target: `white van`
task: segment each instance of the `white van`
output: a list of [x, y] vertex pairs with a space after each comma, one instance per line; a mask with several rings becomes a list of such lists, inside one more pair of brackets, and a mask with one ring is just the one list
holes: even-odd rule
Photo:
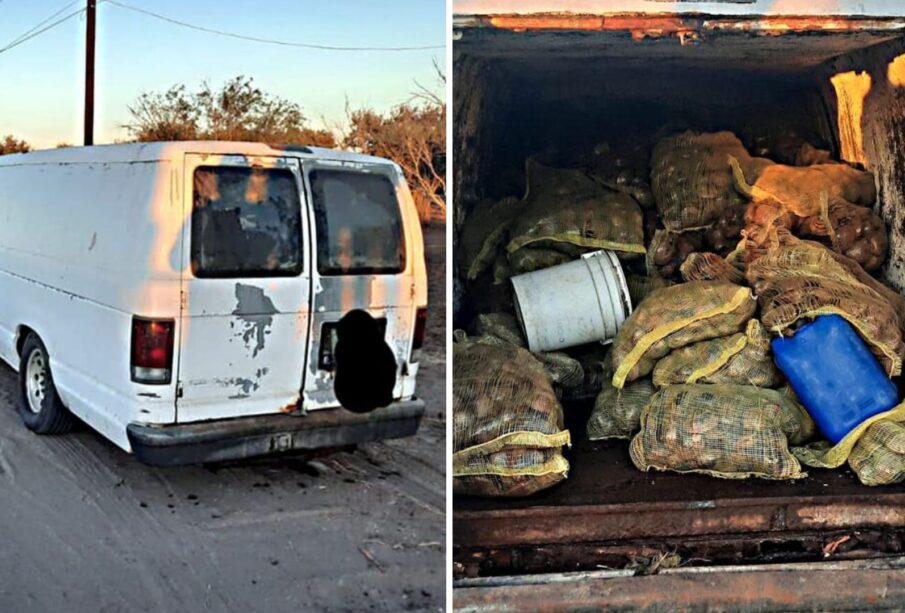
[[[0, 157], [0, 356], [19, 372], [19, 411], [27, 427], [41, 435], [66, 432], [74, 415], [141, 460], [155, 465], [242, 458], [285, 450], [330, 447], [415, 434], [425, 407], [413, 394], [426, 316], [427, 286], [421, 228], [411, 196], [400, 168], [387, 160], [327, 149], [230, 142], [179, 142], [69, 148]], [[363, 415], [340, 409], [333, 391], [335, 322], [357, 308], [376, 318], [398, 362], [394, 404]]]

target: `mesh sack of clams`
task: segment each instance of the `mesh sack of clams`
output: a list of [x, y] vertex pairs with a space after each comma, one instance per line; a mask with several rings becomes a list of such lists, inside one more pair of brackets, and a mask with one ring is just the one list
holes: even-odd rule
[[620, 390], [607, 383], [597, 397], [587, 424], [587, 436], [589, 440], [598, 440], [615, 438], [622, 439], [629, 439], [640, 429], [640, 416], [642, 411], [655, 392], [652, 382], [649, 378], [645, 378], [630, 382]]
[[[825, 440], [817, 440], [803, 446], [793, 448], [792, 452], [803, 465], [812, 467], [832, 469], [840, 466], [850, 459], [855, 450], [867, 434], [878, 424], [882, 422], [901, 423], [905, 422], [905, 403], [901, 403], [895, 407], [867, 418], [851, 431], [840, 441], [834, 445]], [[861, 448], [860, 455], [855, 461], [862, 460], [876, 447], [877, 438], [868, 439], [867, 444]], [[861, 463], [861, 467], [870, 470], [869, 466]], [[874, 437], [879, 433], [874, 430]]]
[[585, 162], [590, 176], [596, 181], [614, 190], [628, 193], [645, 209], [654, 208], [654, 202], [649, 183], [650, 173], [649, 163], [650, 159], [650, 152], [646, 142], [635, 144], [627, 149], [613, 150], [607, 142], [597, 144]]
[[742, 232], [742, 236], [748, 246], [759, 247], [773, 240], [777, 232], [784, 232], [788, 233], [797, 228], [800, 219], [782, 206], [773, 201], [750, 202], [746, 210], [745, 217], [746, 225]]
[[681, 265], [680, 270], [683, 280], [687, 282], [696, 280], [707, 281], [725, 281], [739, 285], [743, 285], [747, 283], [745, 276], [742, 271], [728, 263], [724, 258], [717, 254], [705, 252], [706, 253], [691, 253]]
[[706, 243], [710, 250], [724, 257], [734, 249], [739, 240], [741, 231], [745, 226], [745, 214], [748, 207], [744, 204], [728, 207], [722, 212], [714, 224], [705, 233]]
[[762, 310], [762, 321], [771, 331], [782, 332], [797, 322], [811, 320], [820, 315], [838, 314], [852, 324], [891, 377], [901, 374], [902, 356], [905, 351], [896, 313], [880, 295], [866, 287], [819, 277], [789, 277], [767, 281], [755, 287]]
[[648, 275], [665, 279], [674, 279], [679, 276], [680, 266], [691, 254], [703, 250], [704, 236], [701, 231], [674, 232], [660, 229], [655, 231], [648, 247], [645, 262]]
[[565, 402], [592, 400], [596, 398], [604, 387], [611, 385], [612, 371], [609, 366], [609, 348], [596, 344], [583, 348], [570, 350], [571, 356], [577, 360], [582, 369], [583, 379], [580, 384], [562, 388], [562, 397]]
[[831, 202], [844, 201], [855, 204], [870, 205], [876, 201], [876, 188], [872, 173], [857, 170], [845, 164], [825, 164], [802, 167], [773, 164], [761, 167], [753, 178], [745, 158], [737, 159], [733, 157], [730, 161], [732, 172], [732, 179], [736, 189], [747, 198], [756, 202], [766, 201], [775, 202], [798, 217], [808, 217], [820, 214], [822, 198]]
[[668, 286], [670, 283], [662, 278], [653, 276], [628, 274], [626, 276], [626, 284], [628, 288], [631, 304], [636, 308], [650, 294], [654, 291]]
[[621, 390], [625, 383], [642, 377], [651, 372], [657, 362], [671, 351], [699, 341], [726, 336], [743, 330], [748, 320], [752, 318], [757, 304], [750, 289], [722, 281], [694, 281], [660, 289], [653, 292], [637, 307], [619, 330], [612, 346], [611, 357], [614, 366], [613, 385]]
[[905, 481], [905, 425], [884, 419], [869, 426], [854, 447], [848, 459], [848, 464], [863, 484], [872, 486], [894, 484]]
[[867, 271], [878, 270], [886, 258], [888, 246], [887, 226], [880, 217], [869, 208], [855, 205], [845, 202], [838, 202], [831, 204], [825, 200], [821, 204], [821, 214], [803, 219], [799, 227], [799, 234], [805, 236], [828, 237], [833, 250], [850, 258], [857, 262]]
[[571, 255], [558, 250], [546, 248], [533, 248], [529, 246], [520, 249], [508, 255], [509, 264], [513, 275], [519, 275], [551, 267], [568, 262], [575, 258]]
[[[552, 383], [561, 387], [568, 392], [577, 391], [585, 382], [585, 372], [580, 361], [563, 352], [533, 352], [534, 357], [542, 363], [544, 369]], [[475, 321], [474, 328], [478, 336], [484, 337], [486, 343], [496, 340], [522, 348], [528, 348], [521, 329], [515, 316], [508, 313], [495, 312], [479, 315]]]
[[557, 483], [566, 477], [570, 466], [562, 454], [562, 447], [570, 444], [569, 432], [564, 429], [562, 408], [540, 363], [526, 350], [504, 343], [488, 343], [481, 340], [463, 339], [454, 345], [453, 412], [453, 480], [455, 493], [483, 496], [526, 496]]
[[748, 265], [747, 278], [756, 291], [761, 308], [761, 320], [768, 330], [780, 333], [802, 320], [810, 320], [822, 314], [838, 314], [848, 321], [858, 332], [891, 377], [900, 374], [905, 348], [901, 329], [902, 325], [897, 309], [901, 308], [901, 297], [893, 296], [894, 292], [872, 279], [855, 263], [819, 244], [786, 236], [781, 242], [768, 248], [763, 255]]
[[497, 312], [480, 314], [476, 318], [474, 324], [474, 330], [477, 336], [489, 336], [494, 337], [516, 346], [526, 348], [527, 344], [524, 337], [516, 317], [509, 313]]
[[666, 229], [673, 231], [705, 228], [716, 222], [726, 208], [738, 206], [746, 201], [735, 189], [729, 161], [730, 156], [746, 162], [752, 159], [738, 138], [730, 132], [704, 133], [685, 132], [679, 135], [665, 138], [659, 141], [653, 150], [651, 166], [651, 185], [658, 212]]
[[769, 335], [758, 319], [750, 319], [744, 333], [700, 342], [675, 350], [659, 361], [653, 371], [653, 383], [657, 388], [675, 384], [705, 383], [710, 384], [746, 384], [758, 387], [778, 387], [783, 380], [772, 359]]
[[475, 280], [484, 271], [492, 268], [497, 257], [504, 247], [508, 239], [509, 225], [523, 207], [523, 202], [513, 197], [509, 197], [497, 202], [481, 202], [468, 217], [468, 223], [464, 224], [456, 249], [460, 264], [468, 280]]
[[538, 352], [533, 354], [542, 364], [545, 371], [553, 384], [570, 393], [583, 385], [585, 378], [584, 370], [580, 361], [563, 352]]
[[605, 249], [632, 254], [645, 254], [642, 210], [635, 200], [627, 194], [611, 190], [592, 180], [581, 170], [552, 168], [544, 166], [530, 158], [526, 164], [528, 183], [525, 209], [512, 224], [507, 249], [511, 254], [528, 245], [541, 246], [575, 246], [585, 250]]
[[788, 396], [777, 391], [738, 385], [678, 385], [667, 387], [655, 394], [641, 414], [640, 432], [632, 440], [630, 451], [632, 461], [642, 472], [650, 469], [705, 473], [716, 477], [739, 479], [753, 477], [772, 479], [796, 479], [806, 476], [798, 461], [789, 449], [789, 443], [798, 444], [814, 434], [814, 425], [807, 413]]
[[810, 277], [817, 276], [864, 285], [882, 295], [899, 309], [905, 308], [905, 298], [870, 275], [854, 260], [831, 250], [821, 243], [796, 237], [787, 230], [780, 228], [773, 228], [769, 235], [768, 240], [758, 247], [756, 257], [747, 258], [746, 277], [753, 284], [770, 278], [790, 276]]

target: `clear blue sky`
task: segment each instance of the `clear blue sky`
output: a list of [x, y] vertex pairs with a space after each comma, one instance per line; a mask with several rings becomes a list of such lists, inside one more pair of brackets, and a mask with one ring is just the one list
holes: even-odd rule
[[[144, 91], [162, 91], [179, 82], [192, 88], [207, 78], [214, 86], [240, 74], [251, 76], [262, 90], [299, 102], [315, 128], [342, 121], [346, 97], [355, 106], [368, 104], [382, 111], [405, 101], [415, 88], [413, 81], [436, 85], [432, 59], [444, 65], [444, 50], [397, 52], [339, 52], [292, 48], [242, 41], [190, 30], [109, 4], [98, 6], [97, 91], [96, 142], [103, 143], [126, 136], [120, 126], [128, 120], [126, 106]], [[129, 4], [186, 22], [257, 37], [340, 46], [393, 46], [444, 45], [446, 36], [445, 0], [122, 0]], [[11, 133], [39, 147], [50, 147], [62, 142], [80, 144], [82, 131], [85, 21], [82, 15], [0, 55], [0, 136]], [[0, 0], [0, 48], [63, 6], [68, 0]]]

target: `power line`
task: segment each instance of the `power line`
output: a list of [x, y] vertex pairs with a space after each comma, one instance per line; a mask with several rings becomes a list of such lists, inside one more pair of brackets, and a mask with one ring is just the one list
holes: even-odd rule
[[45, 32], [54, 28], [72, 18], [85, 12], [84, 8], [71, 13], [43, 28], [33, 32], [29, 35], [20, 38], [4, 47], [0, 48], [0, 54], [10, 50]]
[[365, 51], [388, 52], [395, 52], [445, 49], [444, 45], [434, 46], [375, 47], [349, 47], [293, 42], [262, 38], [218, 30], [184, 22], [114, 0], [106, 0], [107, 3], [177, 25], [184, 27], [209, 33], [254, 42], [284, 46], [333, 51], [354, 52]]
[[24, 38], [71, 7], [79, 3], [80, 0], [73, 0], [31, 28], [9, 43], [11, 45]]

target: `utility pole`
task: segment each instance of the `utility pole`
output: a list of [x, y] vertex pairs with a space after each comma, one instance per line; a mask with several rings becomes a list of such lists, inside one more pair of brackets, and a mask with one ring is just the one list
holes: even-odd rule
[[87, 0], [86, 69], [84, 124], [84, 145], [89, 146], [94, 144], [94, 119], [95, 60], [96, 24], [96, 0]]

